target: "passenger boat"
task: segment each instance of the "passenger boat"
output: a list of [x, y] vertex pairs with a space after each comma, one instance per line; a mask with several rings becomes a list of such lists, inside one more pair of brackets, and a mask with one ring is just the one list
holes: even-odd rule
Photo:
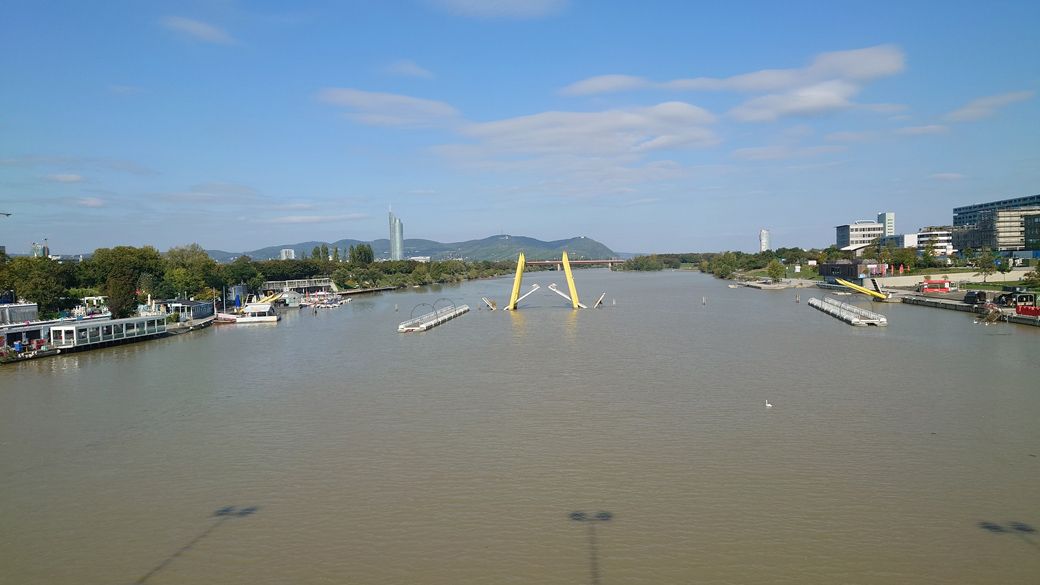
[[242, 314], [236, 316], [235, 323], [240, 324], [263, 323], [271, 323], [276, 322], [281, 319], [280, 315], [276, 314], [270, 303], [255, 303], [247, 304], [243, 309]]

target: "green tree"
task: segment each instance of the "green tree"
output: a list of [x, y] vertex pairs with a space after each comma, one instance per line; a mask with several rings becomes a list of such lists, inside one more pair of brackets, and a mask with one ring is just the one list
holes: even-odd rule
[[164, 276], [164, 280], [174, 293], [175, 296], [185, 295], [189, 297], [193, 296], [205, 287], [205, 283], [200, 276], [200, 275], [182, 267], [175, 267], [167, 270]]
[[316, 260], [320, 259], [321, 257], [321, 250], [319, 246], [315, 246], [312, 250], [311, 257], [311, 259]]
[[358, 244], [356, 247], [356, 262], [366, 266], [374, 261], [374, 253], [370, 244]]
[[83, 271], [86, 286], [96, 286], [108, 299], [108, 307], [115, 317], [127, 317], [133, 315], [137, 304], [137, 287], [143, 274], [160, 275], [165, 272], [164, 260], [158, 250], [150, 246], [138, 248], [127, 246], [118, 246], [113, 248], [102, 248], [95, 251], [91, 259], [85, 263]]
[[923, 249], [920, 255], [920, 264], [922, 267], [929, 268], [935, 266], [935, 257], [934, 248], [936, 239], [933, 236], [927, 240]]
[[894, 253], [896, 249], [893, 243], [890, 242], [881, 248], [878, 256], [878, 260], [883, 263], [889, 264], [893, 263]]
[[1003, 258], [998, 261], [997, 270], [1003, 275], [1009, 274], [1013, 268], [1013, 258]]
[[899, 265], [903, 265], [906, 269], [911, 270], [915, 267], [917, 262], [916, 249], [903, 247], [904, 248], [897, 248], [892, 251], [892, 263], [898, 268]]
[[648, 256], [638, 256], [625, 261], [622, 266], [622, 270], [643, 271], [659, 271], [664, 269], [664, 263], [659, 259], [657, 255], [652, 254]]
[[129, 317], [135, 314], [138, 302], [135, 286], [136, 282], [129, 273], [117, 273], [107, 278], [102, 289], [106, 294], [108, 307], [114, 318], [122, 318]]
[[992, 250], [988, 247], [982, 249], [977, 260], [977, 266], [978, 272], [975, 274], [984, 276], [984, 282], [986, 282], [988, 276], [993, 274], [996, 270], [996, 257]]
[[190, 297], [207, 288], [221, 286], [222, 281], [217, 264], [202, 247], [194, 243], [189, 245], [171, 248], [164, 254], [165, 276], [174, 290], [179, 294], [187, 293]]
[[[221, 266], [219, 270], [221, 281], [221, 286], [231, 286], [239, 284], [246, 284], [250, 282], [259, 275], [259, 271], [257, 267], [248, 256], [240, 256], [230, 263]], [[294, 261], [285, 261], [288, 262], [296, 262]]]
[[340, 263], [340, 254], [338, 246], [337, 246], [333, 248], [333, 252], [332, 261], [336, 263]]
[[963, 249], [962, 254], [965, 260], [967, 265], [973, 266], [977, 258], [978, 252], [974, 249], [970, 247]]
[[326, 243], [322, 243], [320, 247], [321, 257], [319, 258], [323, 261], [327, 261], [329, 258], [329, 248]]
[[1024, 275], [1023, 280], [1023, 285], [1033, 288], [1040, 288], [1040, 264], [1033, 268], [1035, 269], [1029, 272]]
[[18, 297], [37, 304], [41, 315], [50, 316], [65, 307], [64, 298], [68, 287], [71, 283], [68, 278], [69, 272], [61, 269], [61, 265], [56, 261], [43, 257], [19, 257], [10, 261], [5, 267], [9, 282]]
[[775, 259], [774, 259], [769, 262], [766, 268], [768, 274], [771, 280], [775, 283], [780, 282], [786, 271], [782, 263]]

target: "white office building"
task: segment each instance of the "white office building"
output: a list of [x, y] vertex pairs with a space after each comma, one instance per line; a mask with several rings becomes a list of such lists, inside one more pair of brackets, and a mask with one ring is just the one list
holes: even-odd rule
[[882, 236], [893, 236], [896, 234], [895, 225], [895, 212], [880, 212], [877, 217], [877, 223], [882, 224], [884, 229]]
[[928, 247], [931, 247], [933, 256], [951, 256], [955, 251], [953, 244], [953, 233], [951, 228], [947, 227], [926, 227], [920, 229], [917, 235], [917, 249], [919, 254], [923, 253]]
[[285, 249], [281, 249], [279, 255], [280, 260], [295, 260], [295, 253], [294, 249], [287, 248]]
[[890, 246], [898, 248], [917, 248], [918, 240], [918, 234], [914, 233], [915, 234], [900, 234], [885, 236], [881, 238], [880, 243], [882, 247], [886, 247]]
[[836, 246], [839, 248], [844, 248], [852, 246], [860, 246], [871, 243], [875, 238], [879, 238], [883, 236], [885, 227], [880, 223], [868, 220], [858, 220], [851, 224], [836, 226]]
[[759, 245], [760, 252], [764, 252], [770, 249], [770, 236], [769, 231], [765, 229], [761, 229], [759, 233]]

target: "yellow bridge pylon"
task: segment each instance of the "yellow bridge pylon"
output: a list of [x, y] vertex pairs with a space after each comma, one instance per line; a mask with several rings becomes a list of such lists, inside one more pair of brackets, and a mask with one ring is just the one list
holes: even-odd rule
[[519, 255], [517, 265], [512, 291], [508, 305], [506, 306], [506, 310], [516, 310], [519, 297], [520, 289], [522, 282], [523, 273], [525, 266], [525, 257], [522, 251]]
[[568, 257], [567, 252], [563, 250], [562, 257], [562, 261], [572, 303], [573, 309], [586, 308], [579, 301], [577, 290], [574, 282], [571, 268]]
[[[556, 288], [555, 283], [547, 287], [571, 302], [574, 309], [583, 308], [588, 308], [580, 302], [566, 250], [562, 254], [561, 263], [564, 269], [569, 291], [569, 296]], [[517, 267], [509, 303], [505, 308], [508, 310], [516, 310], [519, 301], [539, 288], [537, 284], [533, 285], [533, 289], [521, 297], [520, 293], [523, 274], [526, 264], [525, 255], [521, 252], [518, 258]]]

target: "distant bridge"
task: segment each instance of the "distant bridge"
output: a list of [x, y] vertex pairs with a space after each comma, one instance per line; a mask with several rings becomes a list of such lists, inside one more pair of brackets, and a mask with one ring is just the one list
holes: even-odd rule
[[[623, 264], [625, 260], [616, 258], [610, 259], [574, 260], [568, 260], [572, 266], [579, 265], [607, 265], [610, 269], [616, 265]], [[553, 266], [557, 270], [562, 270], [562, 260], [530, 260], [525, 262], [527, 266]]]

